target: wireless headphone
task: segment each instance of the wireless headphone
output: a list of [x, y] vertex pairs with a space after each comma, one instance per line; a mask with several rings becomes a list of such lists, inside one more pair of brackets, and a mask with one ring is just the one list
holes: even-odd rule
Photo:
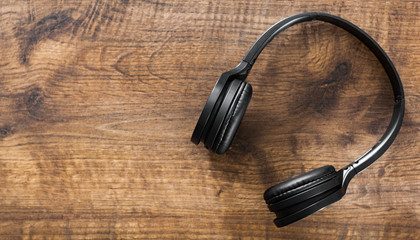
[[282, 227], [299, 220], [341, 199], [344, 195], [351, 179], [357, 174], [361, 172], [378, 159], [390, 146], [396, 137], [402, 124], [405, 105], [403, 88], [398, 74], [392, 62], [379, 45], [368, 35], [362, 30], [348, 21], [326, 13], [309, 12], [295, 15], [287, 18], [275, 24], [259, 37], [237, 67], [222, 74], [213, 89], [206, 103], [193, 133], [191, 141], [196, 144], [203, 140], [205, 147], [219, 154], [223, 154], [230, 146], [252, 96], [252, 87], [245, 80], [258, 56], [269, 42], [278, 34], [288, 28], [298, 23], [317, 20], [333, 24], [351, 33], [367, 46], [375, 55], [384, 68], [391, 82], [394, 96], [394, 108], [391, 121], [384, 134], [376, 144], [358, 159], [337, 172], [334, 167], [330, 165], [322, 167], [300, 175], [273, 186], [265, 191], [264, 198], [270, 211], [274, 212], [277, 218], [273, 221], [277, 227]]

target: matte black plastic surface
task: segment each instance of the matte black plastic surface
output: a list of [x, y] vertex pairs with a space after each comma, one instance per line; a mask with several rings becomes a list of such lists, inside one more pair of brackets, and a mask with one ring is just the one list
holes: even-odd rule
[[252, 95], [252, 86], [243, 81], [239, 89], [227, 114], [220, 130], [218, 133], [215, 143], [213, 146], [212, 150], [218, 154], [222, 154], [226, 152], [230, 146], [244, 116], [248, 105], [251, 99]]
[[283, 197], [288, 195], [286, 194], [295, 194], [297, 191], [302, 190], [301, 186], [311, 186], [311, 184], [316, 184], [326, 178], [332, 178], [335, 173], [336, 175], [335, 167], [328, 165], [299, 175], [283, 182], [275, 185], [266, 190], [264, 194], [264, 198], [267, 204], [272, 203], [279, 200], [277, 199], [282, 196]]
[[204, 139], [214, 118], [217, 113], [218, 107], [221, 107], [217, 103], [222, 100], [227, 87], [232, 80], [236, 78], [240, 79], [243, 75], [245, 73], [249, 72], [249, 64], [245, 62], [241, 62], [238, 66], [231, 70], [222, 74], [216, 83], [211, 93], [208, 98], [194, 130], [191, 139], [192, 143], [198, 144]]
[[218, 133], [219, 132], [224, 120], [225, 120], [228, 111], [234, 103], [234, 99], [237, 94], [242, 82], [236, 79], [229, 83], [228, 89], [225, 96], [224, 97], [219, 108], [210, 128], [209, 134], [205, 137], [205, 146], [210, 149], [213, 149], [213, 146]]
[[[275, 221], [276, 225], [284, 226], [300, 219], [326, 206], [322, 200], [339, 190], [344, 194], [345, 190], [347, 186], [342, 186], [342, 181], [343, 171], [336, 172], [333, 166], [328, 165], [300, 175], [276, 185], [266, 191], [264, 195], [266, 201], [268, 205], [269, 210], [275, 213], [277, 217]], [[340, 198], [336, 198], [335, 202], [343, 196], [335, 195]]]
[[333, 188], [326, 191], [316, 197], [308, 199], [295, 207], [289, 214], [283, 215], [278, 215], [274, 222], [277, 227], [281, 227], [286, 226], [301, 219], [310, 215], [339, 200], [344, 196], [345, 192], [343, 192], [343, 189], [337, 189]]

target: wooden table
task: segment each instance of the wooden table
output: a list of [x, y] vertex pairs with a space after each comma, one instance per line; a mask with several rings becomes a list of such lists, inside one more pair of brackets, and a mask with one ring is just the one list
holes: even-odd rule
[[[154, 0], [132, 1], [29, 1], [0, 1], [0, 87], [0, 239], [84, 238], [121, 239], [178, 238], [233, 239], [420, 239], [420, 66], [420, 3], [416, 1], [272, 1], [256, 0], [196, 1]], [[197, 147], [190, 142], [190, 137], [206, 99], [219, 75], [236, 66], [257, 37], [274, 23], [290, 15], [306, 11], [323, 11], [343, 17], [365, 30], [386, 50], [399, 72], [406, 92], [406, 114], [401, 132], [392, 146], [381, 159], [352, 181], [346, 195], [342, 200], [303, 220], [278, 230], [272, 222], [274, 215], [268, 211], [261, 195], [267, 187], [298, 174], [329, 164], [339, 169], [354, 160], [375, 144], [389, 123], [392, 110], [392, 92], [387, 76], [371, 52], [351, 35], [329, 24], [314, 22], [293, 27], [280, 35], [264, 50], [247, 80], [254, 87], [254, 95], [231, 149], [224, 155], [212, 154], [201, 145]]]

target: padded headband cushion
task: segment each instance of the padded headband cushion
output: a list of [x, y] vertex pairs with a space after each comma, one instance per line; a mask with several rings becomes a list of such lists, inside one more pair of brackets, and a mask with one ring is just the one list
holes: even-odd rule
[[242, 120], [252, 96], [252, 86], [245, 82], [243, 82], [244, 86], [241, 86], [237, 94], [238, 98], [237, 102], [232, 106], [232, 110], [226, 118], [227, 119], [223, 124], [219, 133], [216, 139], [215, 146], [213, 150], [218, 154], [222, 154], [226, 152], [230, 146], [240, 124]]
[[266, 190], [264, 194], [264, 198], [267, 204], [270, 204], [284, 198], [288, 196], [287, 192], [293, 194], [305, 190], [320, 183], [320, 182], [325, 181], [332, 178], [336, 176], [337, 174], [334, 167], [329, 165], [323, 167], [304, 173], [293, 178], [287, 180], [279, 184], [273, 186]]

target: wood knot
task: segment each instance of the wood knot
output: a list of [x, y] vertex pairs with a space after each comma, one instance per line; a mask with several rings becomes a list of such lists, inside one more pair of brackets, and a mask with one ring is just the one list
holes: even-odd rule
[[25, 102], [28, 108], [34, 108], [38, 107], [43, 103], [44, 99], [44, 93], [42, 89], [37, 87], [30, 90], [26, 93], [27, 98], [26, 96]]
[[384, 167], [379, 167], [378, 172], [378, 177], [383, 177], [384, 176], [386, 172]]
[[22, 64], [28, 64], [30, 54], [37, 44], [41, 41], [50, 38], [52, 38], [57, 35], [65, 32], [71, 29], [70, 24], [74, 22], [73, 18], [69, 15], [71, 11], [62, 11], [46, 16], [35, 23], [30, 22], [16, 28], [17, 30], [15, 34], [20, 43], [20, 60]]
[[335, 69], [334, 71], [336, 75], [340, 76], [344, 76], [348, 74], [349, 72], [349, 64], [347, 62], [343, 62], [339, 64], [338, 64]]
[[[346, 61], [338, 63], [331, 72], [330, 71], [324, 80], [318, 82], [314, 81], [309, 81], [303, 85], [305, 90], [302, 94], [297, 94], [295, 102], [299, 104], [295, 105], [302, 106], [299, 110], [294, 109], [294, 105], [292, 111], [306, 112], [311, 113], [306, 109], [312, 109], [316, 112], [324, 114], [336, 106], [340, 97], [340, 93], [344, 86], [349, 83], [352, 79], [351, 72], [351, 63]], [[350, 143], [352, 141], [346, 141]]]
[[46, 113], [43, 109], [44, 102], [46, 97], [44, 92], [41, 88], [37, 87], [33, 87], [24, 93], [23, 98], [21, 101], [23, 101], [23, 106], [22, 106], [29, 114], [31, 118], [38, 120], [42, 119], [42, 116]]
[[322, 87], [329, 87], [335, 84], [338, 84], [341, 80], [345, 79], [343, 77], [349, 74], [349, 64], [346, 62], [342, 62], [341, 64], [340, 62], [330, 74], [327, 79], [323, 82]]
[[339, 140], [340, 138], [340, 142], [342, 146], [346, 146], [350, 144], [354, 144], [355, 140], [354, 139], [354, 135], [350, 134], [341, 134]]
[[0, 139], [5, 138], [8, 136], [10, 136], [12, 133], [12, 128], [10, 126], [6, 125], [1, 127], [0, 128]]

